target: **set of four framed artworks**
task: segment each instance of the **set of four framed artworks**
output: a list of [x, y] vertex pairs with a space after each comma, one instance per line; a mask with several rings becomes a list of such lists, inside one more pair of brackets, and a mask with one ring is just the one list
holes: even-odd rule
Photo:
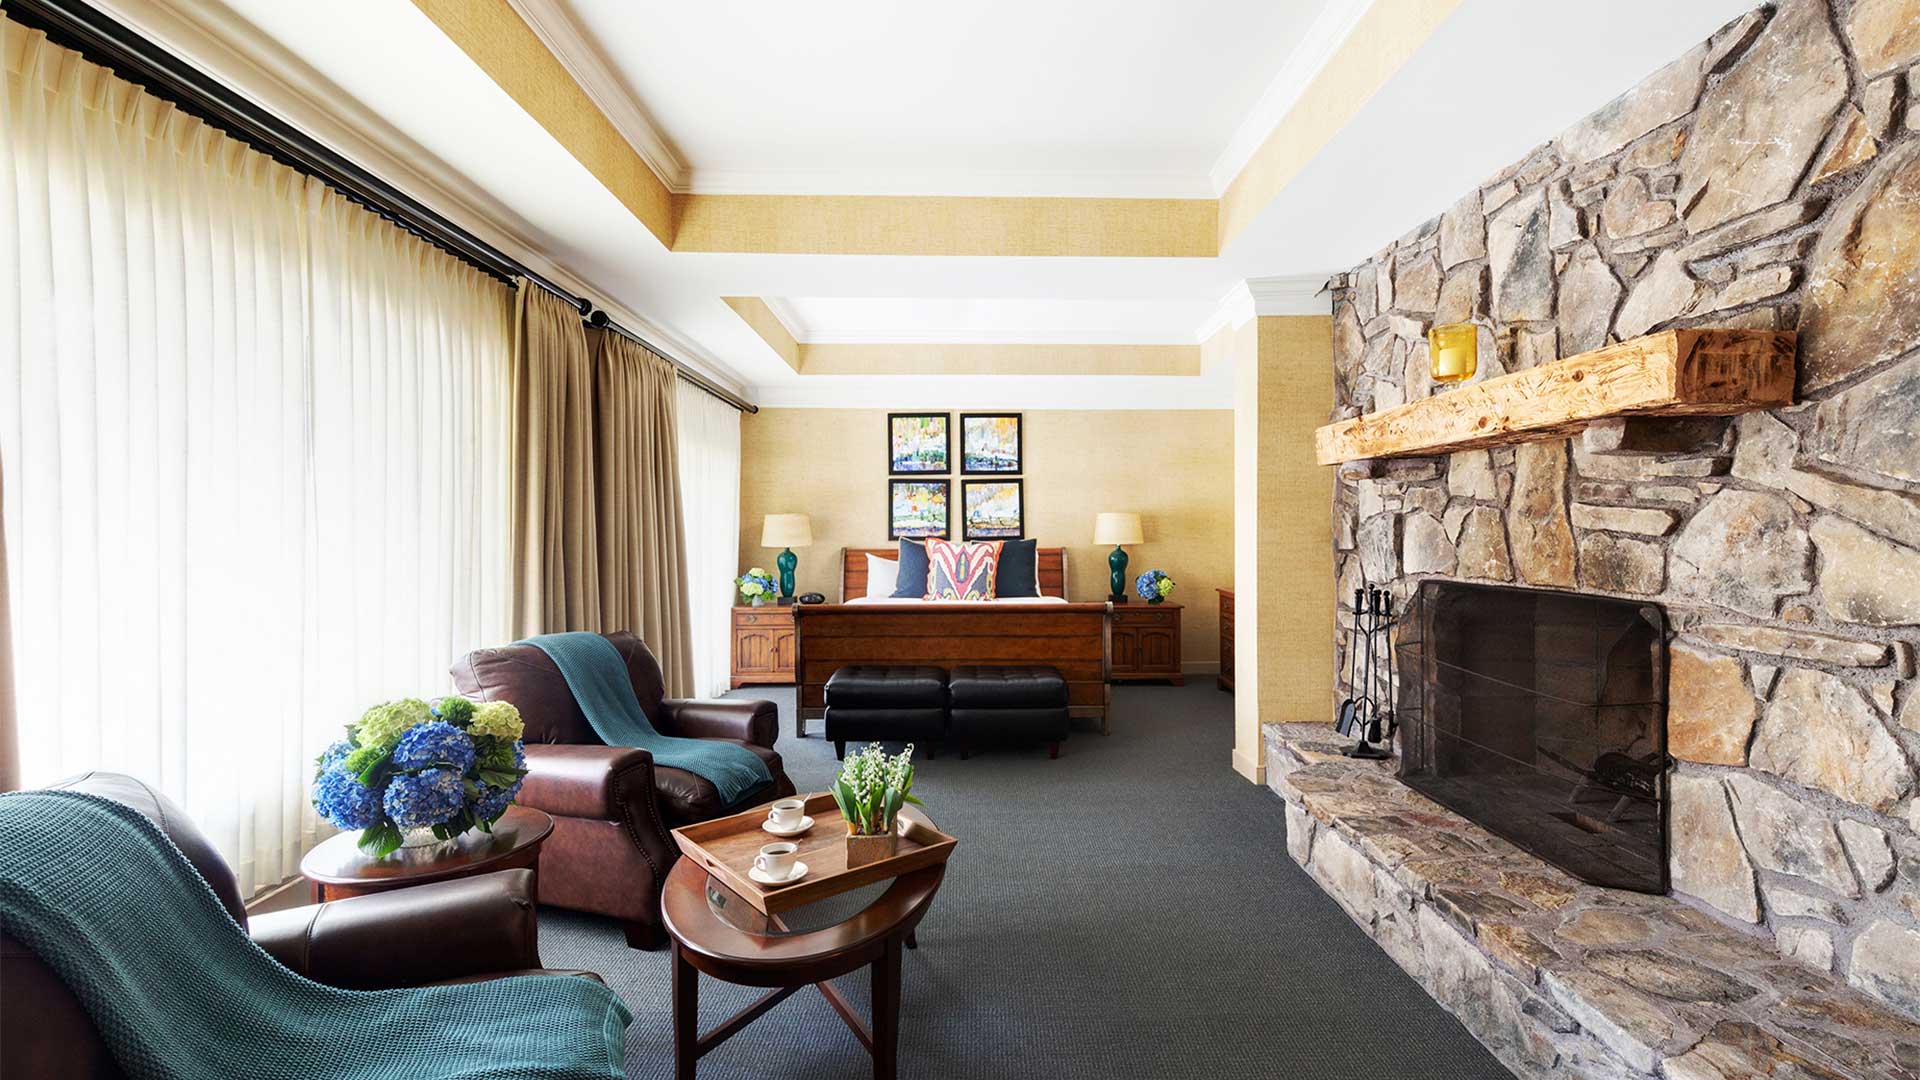
[[[951, 529], [951, 478], [945, 474], [953, 472], [951, 416], [945, 413], [888, 413], [889, 539], [949, 537]], [[1023, 481], [1016, 476], [1023, 468], [1022, 418], [1020, 414], [960, 413], [961, 526], [963, 539], [1015, 539], [1024, 536]]]

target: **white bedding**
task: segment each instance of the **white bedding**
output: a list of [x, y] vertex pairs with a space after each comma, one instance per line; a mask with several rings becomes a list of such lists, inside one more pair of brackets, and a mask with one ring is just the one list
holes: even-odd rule
[[866, 596], [848, 599], [844, 602], [849, 605], [933, 605], [956, 606], [960, 605], [987, 606], [998, 604], [1065, 604], [1069, 602], [1063, 598], [1050, 596], [997, 598], [990, 600], [928, 600], [916, 598], [902, 598]]

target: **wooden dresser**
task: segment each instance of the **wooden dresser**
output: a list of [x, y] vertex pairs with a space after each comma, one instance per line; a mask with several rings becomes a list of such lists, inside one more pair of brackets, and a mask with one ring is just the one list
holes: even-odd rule
[[732, 610], [731, 686], [736, 689], [749, 685], [794, 683], [795, 629], [791, 607], [768, 605], [763, 607], [735, 606]]
[[1139, 681], [1166, 681], [1176, 685], [1185, 684], [1181, 666], [1181, 603], [1169, 601], [1158, 604], [1135, 602], [1113, 605], [1110, 629], [1110, 680], [1116, 682]]
[[1220, 664], [1217, 685], [1223, 691], [1232, 692], [1234, 688], [1234, 592], [1230, 589], [1218, 589], [1218, 612]]

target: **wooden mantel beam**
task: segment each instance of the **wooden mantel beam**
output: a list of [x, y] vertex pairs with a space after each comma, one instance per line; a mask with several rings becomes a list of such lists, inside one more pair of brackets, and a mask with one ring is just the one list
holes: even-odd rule
[[1361, 459], [1436, 455], [1466, 449], [1567, 437], [1604, 418], [1631, 416], [1727, 415], [1791, 405], [1794, 386], [1796, 337], [1793, 332], [1701, 328], [1664, 331], [1456, 389], [1404, 405], [1318, 428], [1315, 455], [1322, 466]]

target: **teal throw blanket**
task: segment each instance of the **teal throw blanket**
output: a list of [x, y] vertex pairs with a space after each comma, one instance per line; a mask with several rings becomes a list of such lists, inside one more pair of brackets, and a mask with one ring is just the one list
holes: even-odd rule
[[228, 1077], [270, 1080], [496, 1080], [507, 1077], [546, 1080], [603, 1080], [624, 1077], [624, 1030], [631, 1016], [615, 993], [589, 979], [566, 976], [528, 976], [457, 986], [367, 991], [335, 989], [296, 975], [255, 945], [188, 860], [150, 820], [127, 806], [85, 793], [32, 791], [0, 795], [0, 928], [32, 949], [76, 995], [124, 1073], [140, 1080]]
[[650, 751], [656, 763], [689, 771], [713, 783], [722, 803], [731, 807], [773, 779], [764, 762], [748, 748], [731, 742], [673, 737], [659, 734], [644, 714], [629, 678], [625, 661], [611, 642], [597, 633], [573, 632], [537, 636], [515, 644], [531, 644], [554, 660], [591, 727], [606, 745], [638, 747]]

